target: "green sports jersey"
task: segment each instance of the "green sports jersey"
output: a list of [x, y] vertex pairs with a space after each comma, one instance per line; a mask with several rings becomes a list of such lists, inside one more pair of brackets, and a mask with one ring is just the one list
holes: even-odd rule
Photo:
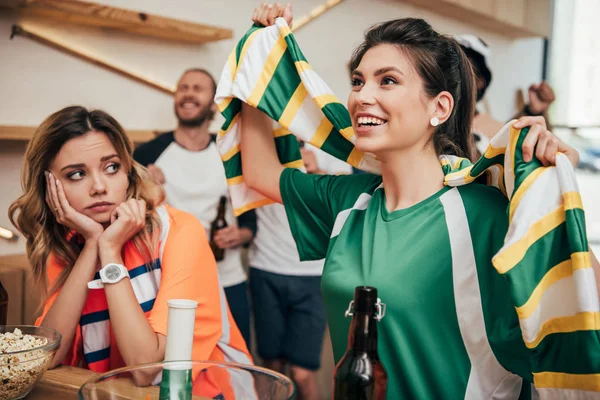
[[456, 188], [445, 187], [427, 199], [409, 208], [387, 212], [381, 177], [369, 174], [346, 176], [329, 176], [307, 175], [297, 170], [287, 169], [281, 174], [280, 189], [293, 234], [302, 260], [326, 258], [322, 281], [322, 291], [325, 302], [336, 364], [345, 353], [350, 322], [344, 315], [357, 285], [375, 286], [388, 311], [379, 326], [379, 354], [389, 376], [388, 399], [513, 399], [530, 397], [532, 379], [527, 350], [524, 344], [516, 312], [509, 296], [507, 284], [493, 267], [491, 259], [502, 246], [507, 230], [507, 200], [498, 189], [474, 183]]

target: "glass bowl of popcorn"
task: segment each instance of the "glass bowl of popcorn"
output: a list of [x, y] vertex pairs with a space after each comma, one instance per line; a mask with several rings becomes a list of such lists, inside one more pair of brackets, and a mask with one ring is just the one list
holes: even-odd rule
[[60, 344], [61, 334], [53, 329], [33, 326], [15, 325], [0, 325], [0, 399], [22, 399], [32, 390], [38, 380], [43, 376]]

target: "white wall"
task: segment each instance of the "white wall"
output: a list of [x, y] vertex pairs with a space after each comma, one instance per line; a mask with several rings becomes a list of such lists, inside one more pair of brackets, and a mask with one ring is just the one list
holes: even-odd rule
[[[17, 21], [17, 16], [0, 8], [0, 125], [38, 125], [45, 116], [65, 106], [75, 104], [104, 109], [117, 118], [128, 129], [172, 129], [175, 124], [171, 98], [162, 93], [21, 37], [9, 40], [10, 27]], [[542, 44], [540, 39], [514, 41], [405, 4], [398, 0], [347, 0], [319, 19], [299, 30], [296, 36], [309, 61], [344, 102], [349, 90], [346, 65], [354, 46], [360, 42], [363, 33], [371, 24], [387, 19], [411, 16], [425, 17], [437, 30], [446, 33], [474, 33], [482, 37], [493, 49], [492, 64], [494, 75], [488, 96], [494, 117], [505, 120], [512, 116], [515, 89], [540, 80]], [[150, 0], [143, 2], [131, 0], [96, 0], [98, 2], [172, 17], [234, 28], [234, 39], [201, 46], [177, 44], [118, 33], [63, 26], [37, 27], [58, 38], [161, 82], [174, 85], [182, 70], [192, 66], [202, 66], [218, 76], [226, 58], [238, 38], [249, 28], [251, 11], [258, 1], [244, 0], [180, 0], [176, 1]], [[0, 194], [0, 209], [7, 210], [10, 203], [19, 193], [19, 173], [24, 144], [0, 141], [0, 172], [2, 187]], [[319, 4], [322, 0], [293, 1], [295, 15], [300, 17]], [[24, 249], [22, 240], [16, 243], [0, 242], [0, 254], [19, 253]], [[0, 213], [0, 226], [9, 226], [5, 211]]]
[[[600, 90], [600, 26], [597, 22], [597, 17], [600, 13], [600, 3], [596, 0], [556, 0], [556, 9], [554, 22], [556, 37], [560, 40], [555, 40], [552, 47], [552, 65], [551, 82], [557, 85], [557, 100], [552, 110], [554, 120], [565, 125], [580, 126], [600, 126], [600, 101], [597, 94]], [[600, 134], [596, 131], [596, 138]]]

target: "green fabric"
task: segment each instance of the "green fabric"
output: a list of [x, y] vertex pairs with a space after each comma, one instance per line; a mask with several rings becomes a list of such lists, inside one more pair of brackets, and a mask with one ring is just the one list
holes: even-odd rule
[[[498, 360], [505, 368], [530, 380], [528, 353], [523, 343], [516, 313], [507, 294], [507, 285], [491, 264], [491, 257], [501, 248], [507, 227], [506, 212], [507, 199], [496, 189], [476, 184], [453, 189], [445, 187], [429, 198], [407, 209], [388, 212], [385, 206], [385, 192], [378, 188], [382, 177], [369, 174], [349, 176], [315, 176], [288, 169], [282, 173], [280, 188], [293, 234], [302, 260], [326, 257], [322, 285], [336, 364], [345, 352], [350, 321], [344, 315], [356, 286], [367, 285], [376, 287], [383, 302], [387, 304], [387, 312], [379, 327], [379, 354], [388, 374], [388, 399], [458, 399], [464, 397], [471, 366], [459, 329], [455, 304], [448, 228], [440, 198], [450, 190], [458, 190], [465, 206], [477, 267], [485, 324], [491, 348]], [[352, 210], [339, 235], [330, 240], [336, 217], [341, 212], [350, 208], [363, 193], [372, 195], [365, 210]]]

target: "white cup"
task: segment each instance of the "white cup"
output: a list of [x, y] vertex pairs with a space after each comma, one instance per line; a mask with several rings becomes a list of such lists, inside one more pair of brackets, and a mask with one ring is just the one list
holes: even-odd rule
[[183, 361], [192, 360], [192, 349], [194, 337], [194, 329], [196, 314], [196, 309], [198, 305], [197, 301], [182, 299], [174, 299], [168, 301], [169, 310], [168, 315], [167, 337], [165, 355], [165, 361]]

